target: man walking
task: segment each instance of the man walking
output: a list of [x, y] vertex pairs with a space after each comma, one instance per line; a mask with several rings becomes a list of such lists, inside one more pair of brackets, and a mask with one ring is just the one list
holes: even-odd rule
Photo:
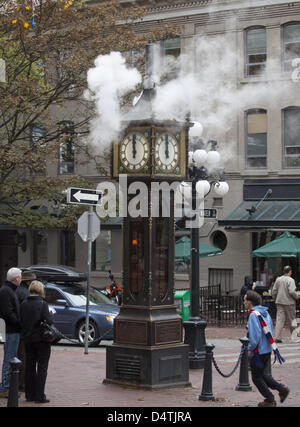
[[275, 343], [282, 343], [282, 331], [284, 327], [286, 321], [287, 321], [291, 334], [293, 330], [292, 322], [296, 317], [296, 309], [295, 302], [299, 297], [296, 292], [296, 287], [294, 279], [291, 277], [292, 273], [292, 268], [289, 266], [285, 266], [283, 270], [284, 274], [276, 279], [272, 292], [272, 296], [275, 301], [277, 310], [276, 320], [275, 337]]
[[248, 322], [248, 326], [249, 342], [248, 349], [250, 353], [250, 362], [252, 381], [265, 399], [257, 405], [260, 407], [273, 407], [277, 405], [273, 394], [270, 389], [279, 391], [280, 402], [284, 402], [289, 393], [289, 388], [285, 385], [279, 383], [269, 374], [265, 372], [265, 367], [270, 363], [271, 353], [273, 349], [275, 356], [275, 361], [277, 358], [281, 364], [284, 360], [281, 356], [273, 339], [273, 329], [272, 320], [268, 312], [267, 307], [261, 306], [262, 298], [257, 292], [249, 290], [244, 297], [244, 307], [250, 311]]
[[15, 292], [22, 280], [22, 273], [20, 269], [13, 267], [7, 271], [7, 280], [4, 285], [0, 289], [0, 316], [4, 319], [6, 327], [6, 340], [4, 344], [4, 355], [2, 367], [2, 382], [0, 386], [0, 397], [8, 397], [10, 381], [10, 360], [17, 356], [20, 337], [20, 331], [21, 327], [20, 322], [20, 314], [18, 297]]

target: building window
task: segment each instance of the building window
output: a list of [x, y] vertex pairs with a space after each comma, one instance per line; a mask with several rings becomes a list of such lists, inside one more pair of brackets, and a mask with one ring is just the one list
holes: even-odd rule
[[289, 107], [283, 111], [282, 117], [283, 121], [283, 151], [284, 149], [283, 158], [284, 156], [283, 166], [286, 168], [300, 168], [300, 107]]
[[93, 258], [93, 270], [100, 271], [107, 271], [111, 270], [111, 230], [101, 230], [101, 235], [96, 239], [94, 243]]
[[46, 162], [43, 158], [43, 148], [45, 148], [45, 139], [46, 131], [44, 127], [37, 124], [33, 124], [30, 128], [30, 143], [34, 154], [38, 155], [39, 159], [38, 165], [34, 162], [35, 166], [30, 168], [30, 173], [33, 175], [45, 175], [46, 171]]
[[245, 58], [245, 76], [255, 76], [260, 75], [264, 72], [266, 64], [267, 55], [266, 40], [266, 28], [248, 28], [245, 33], [245, 49], [246, 53]]
[[164, 55], [170, 55], [174, 57], [178, 57], [180, 55], [181, 51], [181, 42], [180, 38], [173, 38], [175, 39], [171, 39], [165, 40], [163, 42], [163, 47]]
[[162, 58], [163, 68], [168, 77], [174, 77], [174, 74], [178, 73], [180, 69], [180, 63], [176, 59], [180, 56], [181, 50], [181, 38], [173, 38], [175, 39], [170, 39], [162, 41], [162, 50], [161, 48]]
[[290, 23], [283, 25], [282, 30], [283, 55], [283, 71], [287, 72], [291, 72], [293, 70], [292, 61], [296, 58], [300, 58], [300, 22], [293, 22], [295, 23]]
[[60, 123], [61, 131], [61, 142], [59, 150], [59, 161], [58, 170], [60, 175], [67, 174], [74, 174], [74, 123], [70, 121], [64, 121]]
[[226, 249], [228, 241], [226, 236], [225, 233], [219, 230], [217, 230], [211, 234], [210, 240], [214, 247], [221, 249], [223, 251]]
[[48, 235], [47, 231], [34, 231], [33, 234], [33, 263], [36, 264], [47, 264], [48, 260], [47, 247], [48, 249]]
[[223, 295], [224, 293], [228, 294], [233, 291], [233, 269], [227, 269], [209, 268], [209, 286], [215, 286], [220, 284], [222, 293]]
[[254, 110], [248, 110], [245, 115], [245, 119], [246, 127], [245, 131], [246, 139], [246, 168], [267, 168], [267, 112], [264, 110]]
[[60, 235], [61, 241], [61, 264], [73, 267], [75, 267], [75, 232], [71, 230], [63, 230]]

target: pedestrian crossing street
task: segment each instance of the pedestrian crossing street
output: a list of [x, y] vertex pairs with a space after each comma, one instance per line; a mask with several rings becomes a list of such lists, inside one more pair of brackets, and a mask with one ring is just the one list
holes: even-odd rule
[[[277, 344], [279, 350], [281, 354], [285, 360], [285, 364], [291, 364], [300, 363], [300, 343], [294, 343], [291, 342], [287, 343]], [[232, 363], [236, 362], [239, 356], [239, 350], [241, 350], [237, 348], [231, 349], [230, 348], [226, 349], [222, 349], [214, 352], [215, 361], [220, 362]], [[273, 364], [274, 357], [272, 354], [272, 362]], [[276, 366], [277, 364], [273, 365]]]

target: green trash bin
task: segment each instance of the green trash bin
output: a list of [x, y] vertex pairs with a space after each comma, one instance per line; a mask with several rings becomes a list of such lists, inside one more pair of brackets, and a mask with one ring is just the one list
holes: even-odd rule
[[189, 289], [186, 289], [182, 290], [175, 290], [174, 299], [174, 301], [177, 307], [177, 313], [182, 317], [183, 321], [187, 321], [190, 317], [190, 291]]

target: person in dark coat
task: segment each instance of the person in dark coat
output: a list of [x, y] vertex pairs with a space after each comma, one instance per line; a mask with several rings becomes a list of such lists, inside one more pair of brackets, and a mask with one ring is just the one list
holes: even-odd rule
[[22, 333], [25, 345], [26, 364], [25, 371], [25, 396], [27, 401], [38, 403], [47, 403], [50, 401], [46, 398], [45, 391], [45, 387], [48, 367], [51, 351], [51, 344], [47, 342], [42, 341], [40, 324], [41, 320], [45, 320], [49, 324], [53, 324], [52, 316], [49, 311], [48, 305], [44, 298], [44, 286], [41, 282], [34, 280], [29, 287], [30, 294], [28, 298], [22, 302], [20, 310]]
[[[29, 287], [33, 280], [36, 280], [37, 278], [35, 273], [31, 271], [22, 271], [22, 281], [19, 287], [17, 288], [16, 292], [20, 305], [30, 294]], [[26, 361], [25, 350], [25, 346], [23, 338], [21, 333], [20, 339], [17, 358], [22, 362], [20, 366], [19, 379], [19, 391], [25, 391], [25, 367]]]
[[21, 327], [20, 322], [20, 308], [19, 301], [16, 294], [16, 290], [21, 282], [22, 276], [22, 272], [19, 268], [13, 267], [7, 271], [7, 280], [0, 289], [0, 316], [5, 320], [6, 331], [4, 347], [4, 355], [2, 367], [2, 382], [0, 386], [0, 397], [4, 398], [8, 397], [10, 381], [10, 365], [9, 361], [15, 357], [17, 357], [18, 348], [19, 344]]
[[241, 289], [240, 294], [243, 303], [244, 300], [244, 297], [248, 290], [254, 290], [255, 288], [255, 286], [253, 280], [251, 276], [245, 276], [244, 280], [244, 284]]

